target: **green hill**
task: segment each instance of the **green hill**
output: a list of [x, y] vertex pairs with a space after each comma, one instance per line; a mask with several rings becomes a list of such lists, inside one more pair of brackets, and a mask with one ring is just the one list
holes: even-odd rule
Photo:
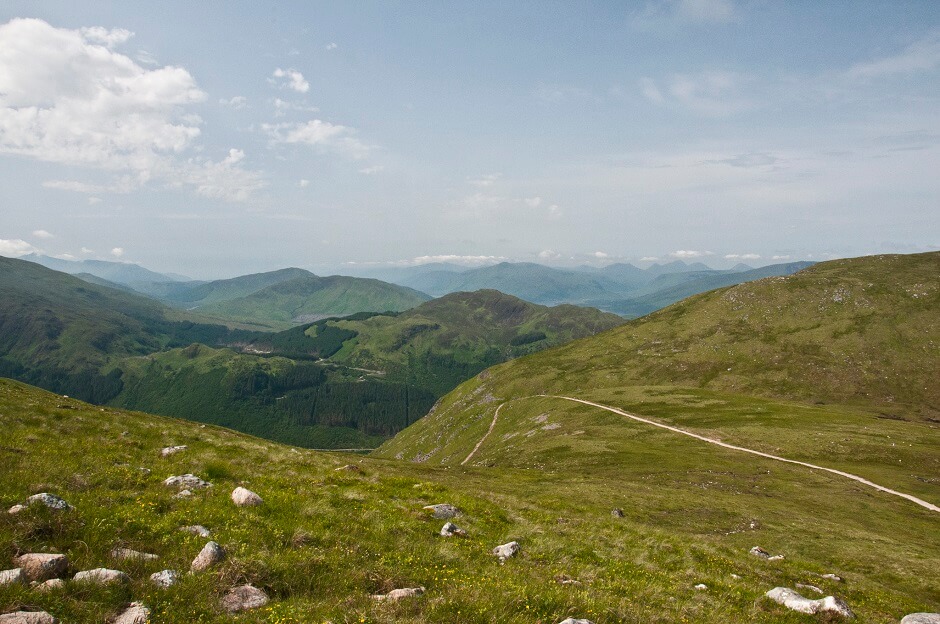
[[[554, 624], [569, 616], [589, 618], [598, 624], [695, 622], [704, 624], [830, 622], [836, 619], [796, 614], [762, 597], [770, 587], [810, 584], [846, 600], [861, 622], [895, 623], [907, 612], [939, 610], [937, 515], [905, 501], [797, 467], [750, 460], [690, 443], [634, 432], [623, 438], [621, 452], [634, 454], [631, 463], [598, 461], [582, 471], [563, 462], [540, 469], [433, 468], [426, 465], [298, 450], [214, 427], [84, 404], [9, 381], [0, 381], [0, 407], [4, 428], [0, 500], [5, 509], [41, 491], [62, 496], [75, 508], [57, 512], [36, 504], [0, 520], [0, 546], [7, 560], [23, 552], [63, 553], [69, 560], [64, 588], [45, 593], [17, 584], [0, 586], [0, 611], [44, 610], [67, 622], [108, 622], [135, 600], [151, 609], [151, 621], [169, 624], [351, 622], [389, 623]], [[221, 611], [220, 600], [232, 587], [248, 583], [266, 592], [269, 604], [233, 617]], [[467, 538], [439, 536], [444, 520], [434, 520], [422, 507], [444, 502], [456, 505], [462, 514], [453, 521], [468, 532]], [[72, 579], [75, 572], [101, 567], [123, 570], [130, 581], [109, 587], [82, 585]], [[190, 563], [211, 538], [225, 548], [226, 560], [208, 571], [188, 574]], [[188, 472], [208, 480], [213, 486], [181, 499], [162, 480]], [[236, 508], [228, 496], [236, 486], [246, 486], [264, 498], [260, 507]], [[370, 597], [403, 587], [424, 587], [424, 595], [391, 603]], [[155, 561], [118, 561], [109, 553], [118, 546], [159, 556]], [[180, 571], [178, 583], [167, 590], [152, 584], [150, 575], [165, 568]], [[501, 565], [489, 551], [513, 539], [522, 551]], [[896, 435], [905, 423], [871, 420], [870, 435]], [[770, 562], [747, 553], [755, 544], [786, 558]], [[864, 461], [870, 448], [853, 437], [844, 446]], [[204, 539], [179, 529], [196, 523], [212, 532]], [[188, 449], [161, 458], [161, 447], [186, 444]], [[612, 507], [623, 508], [622, 518], [611, 517]], [[917, 442], [901, 434], [897, 443]], [[822, 577], [835, 573], [843, 582]]]
[[409, 309], [431, 298], [412, 289], [371, 279], [340, 276], [321, 277], [308, 273], [278, 282], [237, 298], [217, 301], [198, 306], [198, 313], [221, 320], [232, 321], [277, 329], [284, 329], [291, 326], [332, 316], [344, 316], [361, 312], [399, 311]]
[[170, 305], [191, 309], [209, 304], [235, 299], [249, 295], [269, 286], [288, 280], [300, 277], [313, 275], [307, 271], [296, 268], [288, 268], [269, 272], [239, 276], [234, 278], [204, 282], [176, 283], [166, 283], [167, 292], [158, 298], [162, 301]]
[[[935, 426], [940, 418], [940, 288], [940, 252], [903, 256], [876, 256], [822, 263], [788, 277], [774, 277], [705, 293], [602, 334], [492, 368], [447, 396], [433, 413], [382, 447], [379, 454], [452, 463], [465, 458], [485, 433], [499, 404], [511, 400], [477, 458], [483, 462], [539, 463], [560, 458], [588, 463], [620, 446], [620, 438], [636, 428], [621, 417], [558, 399], [528, 398], [537, 395], [562, 395], [585, 399], [688, 427], [693, 431], [787, 454], [851, 467], [872, 459], [911, 490], [933, 489], [937, 482], [926, 474], [940, 469], [936, 459], [918, 459], [918, 452], [940, 448]], [[893, 442], [872, 439], [865, 429], [887, 420], [918, 438], [917, 452], [896, 448]], [[861, 459], [845, 453], [843, 438], [865, 443], [872, 458]], [[559, 427], [543, 432], [533, 419], [547, 413]]]

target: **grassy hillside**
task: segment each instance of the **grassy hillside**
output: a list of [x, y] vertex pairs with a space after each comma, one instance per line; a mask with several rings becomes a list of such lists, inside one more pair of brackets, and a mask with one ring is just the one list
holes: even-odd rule
[[199, 306], [197, 311], [209, 317], [252, 324], [277, 329], [284, 329], [297, 324], [332, 316], [344, 316], [361, 312], [402, 311], [411, 308], [430, 299], [427, 295], [408, 288], [370, 279], [339, 276], [323, 277], [307, 274], [276, 283], [241, 297]]
[[[926, 472], [911, 473], [923, 456], [903, 449], [940, 449], [935, 427], [940, 417], [940, 281], [940, 252], [905, 256], [879, 256], [827, 262], [788, 277], [770, 278], [702, 294], [600, 335], [494, 367], [449, 395], [432, 415], [414, 425], [380, 450], [381, 454], [453, 463], [464, 458], [487, 430], [497, 405], [512, 400], [478, 457], [481, 461], [539, 463], [563, 453], [590, 462], [609, 451], [633, 425], [625, 426], [621, 417], [552, 399], [524, 399], [539, 394], [566, 395], [595, 401], [771, 451], [778, 448], [792, 455], [838, 460], [848, 466], [871, 459], [852, 456], [843, 441], [855, 439], [880, 464], [905, 473], [904, 485], [915, 490], [937, 481], [929, 474], [940, 466], [923, 459]], [[890, 422], [917, 440], [873, 439], [866, 430]], [[560, 426], [547, 432], [533, 424], [543, 412], [555, 414]], [[759, 400], [755, 398], [797, 400], [798, 404]], [[584, 418], [601, 426], [588, 428]], [[580, 429], [584, 438], [572, 437]]]
[[[11, 382], [0, 381], [0, 408], [5, 429], [0, 504], [9, 506], [43, 490], [62, 496], [76, 508], [58, 513], [34, 506], [16, 515], [0, 514], [0, 548], [8, 560], [19, 552], [57, 552], [70, 557], [68, 574], [100, 566], [121, 569], [132, 577], [129, 584], [101, 590], [67, 581], [64, 590], [43, 594], [22, 586], [0, 587], [0, 613], [20, 608], [44, 609], [66, 622], [100, 622], [119, 613], [130, 600], [142, 600], [158, 623], [271, 622], [294, 624], [310, 622], [554, 624], [569, 616], [589, 618], [599, 624], [697, 622], [790, 623], [832, 621], [793, 613], [761, 597], [770, 587], [809, 583], [845, 599], [863, 624], [896, 622], [906, 613], [940, 608], [940, 547], [933, 513], [799, 468], [739, 460], [738, 456], [671, 439], [635, 435], [623, 440], [621, 452], [633, 454], [635, 462], [604, 463], [582, 470], [562, 457], [544, 469], [434, 468], [424, 465], [296, 450], [209, 426], [85, 405]], [[271, 603], [235, 617], [223, 614], [218, 602], [228, 589], [245, 582], [265, 590]], [[443, 501], [457, 505], [463, 513], [454, 521], [469, 532], [467, 538], [444, 538], [436, 535], [444, 521], [431, 520], [421, 507]], [[166, 477], [189, 472], [210, 480], [214, 486], [183, 500], [161, 483]], [[203, 573], [184, 574], [208, 539], [219, 542], [229, 555], [224, 563]], [[242, 484], [265, 498], [261, 507], [236, 509], [228, 494]], [[424, 596], [390, 603], [369, 598], [397, 587], [425, 587]], [[158, 554], [154, 562], [120, 562], [108, 555], [117, 546]], [[162, 590], [149, 582], [148, 575], [166, 567], [183, 572], [176, 586]], [[512, 539], [520, 542], [522, 553], [500, 565], [489, 549]], [[786, 558], [772, 563], [747, 554], [756, 543]], [[198, 522], [211, 530], [211, 538], [200, 538], [178, 529]], [[187, 444], [189, 449], [161, 459], [160, 447]], [[623, 507], [624, 518], [611, 518], [610, 508]], [[872, 421], [873, 431], [898, 422]], [[360, 471], [335, 470], [353, 461]], [[835, 572], [844, 583], [820, 577]]]
[[167, 291], [160, 299], [170, 305], [187, 308], [193, 308], [213, 303], [235, 299], [249, 295], [269, 286], [291, 279], [312, 275], [307, 271], [295, 268], [288, 268], [269, 272], [239, 276], [234, 278], [207, 282], [191, 283], [167, 283]]

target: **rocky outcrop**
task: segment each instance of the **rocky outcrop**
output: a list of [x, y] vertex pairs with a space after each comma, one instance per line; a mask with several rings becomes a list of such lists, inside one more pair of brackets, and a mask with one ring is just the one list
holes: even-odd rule
[[90, 570], [78, 572], [73, 579], [76, 583], [87, 583], [91, 584], [104, 585], [130, 582], [128, 575], [121, 571], [103, 568], [98, 568]]
[[816, 600], [806, 598], [790, 588], [778, 587], [766, 592], [766, 597], [792, 610], [806, 614], [815, 614], [825, 612], [830, 612], [849, 619], [854, 618], [854, 614], [845, 602], [833, 596], [829, 596]]
[[235, 613], [260, 607], [268, 603], [269, 599], [265, 592], [251, 585], [243, 585], [234, 588], [227, 592], [221, 601], [221, 606], [224, 611], [228, 613]]
[[30, 612], [22, 611], [14, 612], [0, 615], [0, 624], [59, 624], [59, 620], [47, 612], [41, 611]]
[[147, 561], [151, 561], [159, 559], [159, 556], [151, 553], [146, 553], [126, 548], [119, 548], [121, 547], [112, 549], [110, 555], [111, 557], [118, 560]]
[[14, 559], [14, 563], [22, 569], [24, 574], [29, 581], [39, 582], [58, 577], [64, 574], [68, 566], [68, 560], [65, 554], [28, 553]]
[[404, 598], [416, 597], [422, 595], [425, 591], [425, 587], [418, 587], [414, 588], [406, 588], [394, 589], [386, 594], [376, 594], [372, 595], [372, 599], [380, 601], [397, 601]]
[[909, 614], [903, 617], [900, 624], [940, 624], [940, 613], [932, 613], [923, 612], [919, 613], [915, 613]]
[[150, 621], [150, 610], [138, 601], [130, 604], [127, 608], [112, 621], [112, 624], [148, 624]]
[[29, 506], [35, 504], [41, 504], [51, 509], [58, 510], [66, 510], [73, 509], [73, 506], [60, 497], [49, 493], [38, 493], [27, 498], [26, 504], [17, 504], [8, 509], [8, 513], [15, 514], [24, 510]]
[[191, 571], [196, 572], [203, 571], [220, 563], [225, 560], [226, 554], [223, 548], [217, 542], [211, 541], [206, 544], [202, 550], [193, 561], [191, 565]]
[[257, 494], [243, 487], [238, 487], [231, 493], [231, 498], [235, 505], [239, 507], [243, 507], [258, 506], [263, 504], [263, 499]]
[[160, 452], [161, 457], [167, 457], [171, 455], [188, 449], [187, 445], [180, 445], [167, 447], [162, 448]]
[[455, 517], [460, 514], [458, 508], [450, 504], [441, 504], [427, 505], [422, 509], [430, 511], [435, 519], [450, 519]]
[[168, 477], [163, 483], [167, 486], [171, 487], [199, 489], [211, 487], [212, 484], [190, 473], [181, 475]]
[[450, 522], [446, 522], [440, 531], [440, 535], [445, 537], [460, 536], [465, 536], [467, 535], [466, 531], [458, 527], [454, 524]]
[[511, 541], [511, 542], [497, 546], [492, 550], [492, 554], [498, 557], [501, 563], [507, 559], [516, 555], [521, 549], [520, 545], [515, 541]]
[[178, 571], [167, 569], [155, 573], [150, 576], [150, 581], [159, 587], [167, 588], [175, 584], [178, 580]]

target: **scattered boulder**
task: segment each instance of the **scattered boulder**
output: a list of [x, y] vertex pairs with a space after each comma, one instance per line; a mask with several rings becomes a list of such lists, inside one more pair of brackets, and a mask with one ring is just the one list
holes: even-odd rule
[[750, 549], [750, 554], [769, 561], [775, 561], [784, 559], [784, 555], [769, 555], [771, 554], [759, 546], [755, 546]]
[[815, 592], [819, 594], [824, 594], [823, 590], [813, 585], [800, 583], [795, 583], [795, 587], [802, 589], [807, 589]]
[[148, 624], [150, 621], [150, 610], [139, 602], [133, 602], [120, 614], [113, 620], [112, 624]]
[[418, 587], [414, 588], [406, 588], [394, 589], [386, 594], [378, 594], [372, 595], [372, 599], [380, 601], [397, 601], [404, 598], [414, 597], [422, 595], [425, 591], [425, 587]]
[[578, 619], [571, 617], [569, 617], [564, 620], [558, 623], [561, 624], [594, 624], [593, 621], [586, 619]]
[[358, 465], [348, 464], [337, 468], [336, 467], [335, 471], [344, 471], [357, 472], [361, 472], [361, 469]]
[[59, 591], [65, 589], [65, 581], [60, 578], [53, 578], [38, 584], [34, 587], [35, 590], [42, 593], [54, 591]]
[[200, 537], [207, 538], [209, 537], [211, 533], [209, 529], [201, 525], [191, 525], [189, 526], [185, 526], [180, 528], [181, 531], [191, 533]]
[[196, 572], [203, 571], [222, 562], [226, 558], [226, 554], [223, 548], [217, 542], [211, 541], [206, 544], [202, 550], [193, 561], [191, 565], [191, 571]]
[[770, 599], [794, 611], [807, 614], [815, 614], [823, 612], [831, 612], [846, 618], [854, 618], [854, 614], [845, 602], [833, 596], [828, 596], [815, 600], [807, 599], [792, 589], [781, 587], [777, 587], [764, 594]]
[[903, 617], [900, 624], [940, 624], [940, 613], [933, 613], [922, 612], [916, 613], [909, 614]]
[[11, 514], [15, 514], [20, 512], [26, 509], [26, 505], [21, 504], [17, 504], [8, 509], [8, 513]]
[[40, 582], [60, 576], [65, 573], [68, 566], [68, 560], [65, 554], [28, 553], [14, 559], [14, 563], [22, 569], [25, 576], [30, 581]]
[[703, 584], [705, 583], [701, 583], [696, 585], [693, 588], [699, 591], [704, 591], [708, 589], [707, 585]]
[[167, 457], [171, 455], [188, 449], [188, 446], [184, 445], [180, 445], [176, 446], [171, 446], [162, 448], [160, 452], [161, 457]]
[[445, 537], [460, 536], [466, 536], [467, 532], [454, 524], [450, 522], [445, 523], [440, 532], [440, 535]]
[[190, 473], [182, 475], [168, 477], [163, 483], [167, 486], [172, 487], [189, 488], [198, 489], [211, 487], [212, 484]]
[[492, 550], [492, 554], [498, 557], [501, 563], [507, 559], [516, 555], [521, 549], [520, 545], [516, 541], [512, 541], [505, 544], [497, 546]]
[[624, 518], [625, 516], [624, 512], [622, 508], [616, 508], [611, 511], [611, 516], [615, 518]]
[[110, 556], [115, 559], [122, 560], [145, 561], [151, 561], [159, 559], [159, 556], [154, 554], [146, 553], [126, 548], [119, 548], [121, 547], [112, 549]]
[[561, 585], [581, 585], [581, 582], [565, 574], [560, 574], [555, 577], [556, 582]]
[[830, 580], [837, 582], [843, 582], [843, 578], [835, 574], [829, 573], [825, 574], [822, 574], [821, 577], [822, 578]]
[[241, 507], [257, 506], [263, 504], [263, 499], [257, 494], [243, 487], [238, 487], [231, 493], [231, 498], [235, 505]]
[[435, 519], [444, 519], [446, 520], [451, 519], [459, 515], [459, 509], [450, 504], [435, 504], [425, 506], [423, 509], [430, 511]]
[[166, 588], [170, 587], [178, 582], [178, 571], [167, 569], [155, 573], [150, 576], [150, 581], [159, 587]]
[[251, 585], [242, 585], [232, 589], [222, 598], [221, 603], [222, 609], [228, 613], [235, 613], [263, 606], [268, 603], [269, 599], [265, 592]]
[[47, 612], [41, 611], [30, 612], [22, 611], [14, 612], [0, 615], [0, 624], [59, 624], [59, 620]]
[[86, 583], [102, 585], [131, 582], [129, 576], [121, 571], [103, 568], [97, 568], [95, 569], [78, 572], [75, 576], [73, 580], [78, 583]]
[[4, 586], [16, 584], [26, 584], [28, 579], [21, 568], [16, 568], [7, 570], [0, 571], [0, 586]]
[[188, 489], [184, 489], [179, 492], [172, 497], [175, 499], [183, 499], [191, 497], [194, 494]]
[[51, 509], [58, 510], [66, 510], [73, 509], [73, 506], [57, 495], [46, 493], [38, 493], [27, 498], [27, 505], [31, 505], [37, 503], [42, 504]]

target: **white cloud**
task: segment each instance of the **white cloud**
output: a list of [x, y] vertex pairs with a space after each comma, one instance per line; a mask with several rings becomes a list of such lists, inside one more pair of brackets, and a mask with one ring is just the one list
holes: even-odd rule
[[73, 255], [68, 253], [62, 253], [60, 254], [56, 254], [51, 257], [53, 257], [59, 259], [71, 261], [75, 260], [77, 258]]
[[286, 101], [279, 98], [276, 98], [272, 101], [275, 108], [275, 116], [280, 117], [284, 116], [290, 110], [308, 112], [319, 112], [319, 108], [315, 106]]
[[594, 257], [598, 259], [605, 259], [609, 257], [610, 256], [606, 253], [602, 251], [596, 251], [591, 255]]
[[32, 253], [40, 253], [40, 250], [24, 240], [18, 239], [0, 239], [0, 256], [11, 257], [18, 257]]
[[485, 188], [493, 186], [503, 175], [500, 173], [488, 173], [475, 178], [468, 178], [468, 183], [472, 185]]
[[655, 262], [659, 260], [659, 258], [658, 257], [650, 256], [644, 256], [639, 259], [639, 262]]
[[81, 251], [82, 254], [93, 254], [94, 250], [91, 249], [86, 247], [82, 247], [80, 251]]
[[310, 182], [310, 180], [306, 179], [303, 179], [299, 180], [298, 185], [301, 188], [305, 188], [309, 186]]
[[199, 195], [206, 197], [234, 201], [245, 201], [255, 192], [268, 185], [260, 173], [242, 168], [238, 165], [245, 157], [244, 151], [232, 147], [227, 157], [218, 163], [208, 160], [191, 160], [175, 170], [175, 178], [168, 184], [172, 187], [183, 185], [192, 186]]
[[507, 259], [501, 256], [473, 255], [448, 255], [428, 255], [416, 257], [410, 260], [405, 262], [411, 265], [419, 265], [431, 263], [443, 262], [473, 266], [479, 266], [498, 263]]
[[562, 215], [562, 210], [557, 204], [553, 204], [548, 207], [547, 211], [547, 215], [549, 219], [559, 219]]
[[541, 260], [556, 260], [562, 258], [563, 256], [562, 254], [554, 250], [550, 249], [547, 249], [539, 252], [538, 257]]
[[726, 254], [723, 258], [730, 260], [756, 260], [761, 258], [760, 254], [752, 253], [746, 253], [742, 254]]
[[740, 87], [743, 77], [735, 73], [723, 71], [706, 71], [698, 74], [677, 74], [664, 81], [664, 89], [660, 89], [656, 81], [650, 78], [643, 78], [640, 82], [641, 93], [650, 101], [658, 105], [664, 105], [694, 113], [710, 116], [725, 116], [753, 108], [756, 103], [740, 95]]
[[791, 259], [791, 255], [775, 255], [770, 259], [775, 260], [787, 260]]
[[280, 82], [281, 86], [289, 88], [299, 93], [307, 93], [310, 89], [310, 85], [301, 72], [294, 69], [286, 69], [277, 68], [272, 74], [274, 78], [285, 79]]
[[247, 98], [244, 96], [235, 96], [227, 100], [223, 98], [219, 100], [219, 104], [225, 106], [231, 107], [235, 110], [239, 110], [243, 109], [247, 107]]
[[375, 165], [359, 169], [360, 173], [368, 175], [373, 175], [381, 172], [386, 168], [382, 165]]
[[119, 258], [123, 256], [125, 252], [123, 248], [119, 247], [115, 247], [110, 252], [112, 256]]
[[100, 197], [92, 196], [91, 196], [87, 198], [87, 203], [90, 205], [95, 205], [101, 202], [102, 201]]
[[668, 254], [672, 257], [680, 259], [688, 259], [699, 258], [707, 256], [713, 255], [713, 252], [709, 251], [687, 250], [678, 250]]
[[55, 236], [46, 230], [43, 229], [33, 230], [32, 235], [37, 238], [46, 239], [52, 238]]
[[900, 74], [911, 74], [922, 71], [930, 71], [940, 66], [940, 29], [934, 29], [929, 34], [905, 48], [901, 53], [876, 60], [857, 64], [850, 68], [847, 73], [849, 78], [860, 79], [868, 79]]
[[534, 197], [528, 198], [523, 199], [527, 206], [534, 208], [539, 207], [542, 203], [542, 198], [538, 196]]
[[89, 42], [103, 45], [109, 48], [125, 43], [135, 34], [128, 30], [120, 28], [109, 30], [102, 27], [86, 27], [79, 30], [84, 39]]
[[731, 0], [652, 0], [634, 18], [634, 24], [644, 28], [655, 27], [656, 25], [674, 23], [711, 24], [727, 23], [737, 21], [738, 17], [734, 4]]
[[640, 83], [641, 93], [649, 100], [657, 104], [664, 104], [665, 99], [655, 82], [651, 79], [646, 77], [641, 79]]
[[326, 50], [329, 51], [335, 50], [338, 46], [335, 42], [329, 42], [325, 47]]
[[123, 176], [107, 184], [99, 184], [91, 183], [75, 180], [47, 180], [42, 183], [42, 187], [60, 190], [88, 194], [113, 193], [125, 194], [137, 189], [140, 185], [143, 182], [130, 176]]
[[356, 130], [346, 126], [338, 125], [317, 119], [301, 123], [263, 124], [262, 128], [276, 143], [291, 144], [304, 144], [336, 151], [350, 158], [361, 159], [369, 155], [375, 148], [360, 141], [354, 135]]
[[145, 50], [138, 50], [138, 51], [135, 57], [137, 61], [149, 66], [156, 66], [159, 64], [155, 56], [151, 53]]

